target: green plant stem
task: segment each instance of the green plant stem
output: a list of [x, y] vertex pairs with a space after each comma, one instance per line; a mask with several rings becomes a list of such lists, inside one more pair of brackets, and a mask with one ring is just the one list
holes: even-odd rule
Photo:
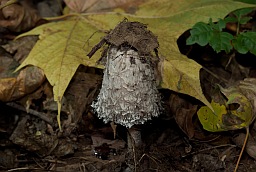
[[240, 26], [239, 22], [238, 24], [237, 22], [236, 35], [238, 35], [239, 34]]

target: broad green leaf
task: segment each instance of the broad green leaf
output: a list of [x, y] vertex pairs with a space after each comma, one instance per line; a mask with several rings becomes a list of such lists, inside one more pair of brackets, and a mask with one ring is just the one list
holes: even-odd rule
[[233, 14], [236, 16], [232, 17], [234, 16], [229, 16], [223, 20], [225, 20], [228, 24], [229, 22], [231, 23], [246, 24], [251, 18], [252, 17], [243, 16], [253, 11], [253, 8], [246, 8], [244, 9], [240, 9], [233, 12]]
[[227, 17], [223, 20], [227, 23], [237, 23], [238, 21], [236, 17], [231, 17], [229, 16]]
[[196, 23], [193, 27], [190, 32], [191, 36], [187, 39], [187, 45], [191, 45], [196, 43], [200, 45], [200, 46], [204, 46], [208, 44], [218, 53], [223, 50], [227, 53], [229, 53], [232, 48], [231, 41], [233, 39], [233, 35], [230, 34], [226, 32], [222, 32], [222, 29], [225, 28], [226, 23], [224, 20], [220, 19], [216, 24], [212, 22], [212, 19], [210, 19], [208, 24], [201, 22]]
[[213, 33], [213, 31], [212, 27], [207, 24], [202, 22], [199, 22], [195, 24], [190, 32], [191, 36], [187, 39], [187, 45], [191, 45], [196, 43], [200, 45], [200, 46], [204, 46], [207, 45], [212, 37]]
[[242, 17], [243, 19], [243, 16], [253, 11], [253, 8], [245, 8], [243, 9], [237, 10], [232, 13], [238, 18], [238, 22]]
[[250, 22], [248, 21], [252, 19], [252, 17], [245, 17], [241, 18], [241, 19], [239, 23], [242, 24], [246, 24], [248, 22]]
[[233, 35], [230, 34], [226, 32], [214, 32], [213, 35], [209, 41], [209, 45], [218, 53], [223, 50], [227, 53], [229, 53], [232, 48], [233, 48], [231, 44], [231, 40], [233, 39]]
[[160, 0], [161, 1], [148, 0], [138, 6], [132, 14], [127, 13], [121, 9], [115, 9], [116, 12], [108, 12], [85, 14], [57, 22], [46, 24], [39, 27], [23, 35], [40, 35], [40, 39], [26, 59], [18, 69], [28, 65], [33, 65], [38, 66], [43, 69], [47, 78], [53, 86], [54, 94], [54, 99], [59, 103], [67, 87], [79, 64], [97, 67], [95, 62], [100, 58], [100, 52], [97, 52], [90, 60], [86, 55], [97, 42], [105, 35], [105, 31], [112, 29], [121, 21], [126, 17], [130, 21], [138, 21], [142, 23], [147, 24], [149, 29], [157, 36], [160, 43], [159, 51], [159, 55], [162, 59], [162, 81], [161, 86], [178, 92], [190, 95], [200, 100], [211, 108], [210, 104], [206, 99], [203, 94], [200, 86], [199, 73], [201, 66], [180, 53], [176, 41], [183, 32], [189, 29], [196, 23], [200, 21], [207, 22], [211, 17], [215, 22], [218, 18], [222, 18], [230, 12], [239, 8], [247, 7], [250, 5], [228, 0], [182, 0], [178, 1]]
[[213, 30], [218, 31], [222, 31], [226, 26], [226, 21], [223, 19], [219, 19], [217, 23], [213, 23], [211, 18], [210, 17], [209, 24], [212, 28]]
[[255, 55], [256, 55], [256, 32], [246, 32], [239, 34], [232, 42], [234, 47], [238, 52], [242, 54], [247, 54], [245, 53], [250, 52]]

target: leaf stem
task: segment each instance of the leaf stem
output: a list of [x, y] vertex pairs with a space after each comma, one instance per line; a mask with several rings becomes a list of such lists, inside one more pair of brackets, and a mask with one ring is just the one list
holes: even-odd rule
[[61, 20], [65, 18], [77, 16], [81, 16], [81, 14], [77, 13], [69, 13], [71, 14], [60, 15], [62, 16], [50, 17], [43, 18], [49, 21]]

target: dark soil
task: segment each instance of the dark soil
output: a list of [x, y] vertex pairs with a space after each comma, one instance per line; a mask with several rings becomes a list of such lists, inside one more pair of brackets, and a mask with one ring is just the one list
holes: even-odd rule
[[[197, 135], [189, 140], [176, 123], [171, 114], [165, 113], [144, 125], [140, 125], [142, 134], [143, 146], [129, 151], [127, 147], [127, 129], [118, 125], [116, 139], [113, 139], [113, 132], [110, 125], [102, 123], [97, 117], [90, 113], [83, 116], [83, 120], [79, 124], [68, 136], [63, 136], [63, 133], [55, 137], [46, 131], [43, 136], [36, 132], [36, 128], [40, 128], [43, 134], [44, 129], [51, 130], [44, 128], [45, 122], [38, 118], [15, 109], [1, 103], [2, 114], [1, 112], [1, 156], [0, 163], [2, 171], [52, 171], [67, 172], [79, 171], [83, 172], [100, 171], [112, 172], [113, 171], [121, 172], [138, 171], [164, 171], [182, 172], [203, 171], [233, 171], [239, 154], [240, 150], [232, 141], [233, 134], [228, 132], [213, 134], [202, 131], [199, 126], [197, 130]], [[256, 167], [254, 161], [245, 152], [238, 171], [255, 171]], [[175, 93], [163, 90], [166, 95]], [[15, 142], [22, 145], [22, 147], [12, 143]], [[37, 137], [42, 138], [39, 141]]]

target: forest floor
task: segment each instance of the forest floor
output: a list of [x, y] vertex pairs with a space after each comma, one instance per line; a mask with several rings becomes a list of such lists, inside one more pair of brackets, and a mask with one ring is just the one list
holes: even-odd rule
[[[187, 172], [230, 172], [234, 171], [246, 134], [245, 129], [220, 132], [208, 132], [204, 130], [196, 114], [203, 103], [193, 97], [165, 89], [159, 89], [162, 99], [163, 109], [159, 117], [156, 117], [142, 125], [136, 126], [142, 136], [142, 146], [136, 147], [133, 143], [130, 148], [128, 142], [130, 138], [127, 128], [117, 125], [115, 139], [113, 130], [110, 124], [106, 124], [94, 114], [90, 104], [96, 99], [101, 85], [103, 70], [80, 65], [71, 81], [64, 95], [61, 114], [62, 131], [60, 131], [56, 118], [58, 109], [53, 97], [52, 87], [49, 83], [40, 69], [30, 66], [19, 73], [13, 73], [14, 69], [25, 59], [38, 39], [34, 36], [30, 36], [19, 39], [14, 43], [13, 39], [17, 33], [17, 28], [32, 27], [30, 21], [19, 25], [19, 27], [10, 27], [9, 23], [0, 16], [1, 33], [0, 62], [0, 77], [1, 81], [0, 96], [1, 100], [0, 107], [0, 171], [6, 171], [13, 172], [17, 171], [28, 172], [35, 171], [42, 172], [46, 171], [63, 172]], [[255, 56], [251, 54], [243, 55], [239, 54], [230, 62], [229, 66], [224, 66], [230, 58], [230, 54], [216, 53], [209, 46], [201, 47], [197, 45], [189, 46], [185, 43], [190, 32], [186, 31], [177, 41], [181, 53], [203, 66], [200, 75], [201, 86], [206, 98], [210, 101], [216, 91], [216, 83], [225, 86], [230, 86], [227, 80], [234, 82], [249, 78], [256, 78], [256, 63]], [[250, 132], [249, 139], [238, 168], [238, 172], [256, 172], [256, 141], [256, 125], [254, 121], [250, 126]], [[54, 11], [59, 6], [52, 1], [42, 0], [43, 4], [35, 3], [42, 14], [51, 8], [53, 14], [49, 16], [60, 16], [61, 10]], [[27, 7], [31, 5], [25, 0], [15, 4], [16, 14], [20, 13], [20, 6], [25, 7], [29, 12], [28, 19], [38, 19], [35, 8]], [[2, 28], [4, 24], [9, 29], [15, 29], [10, 31]], [[255, 21], [255, 10], [251, 15]], [[250, 26], [251, 31], [255, 26]], [[16, 83], [16, 77], [20, 79]], [[13, 16], [19, 18], [19, 15]], [[12, 21], [21, 21], [17, 19]]]

